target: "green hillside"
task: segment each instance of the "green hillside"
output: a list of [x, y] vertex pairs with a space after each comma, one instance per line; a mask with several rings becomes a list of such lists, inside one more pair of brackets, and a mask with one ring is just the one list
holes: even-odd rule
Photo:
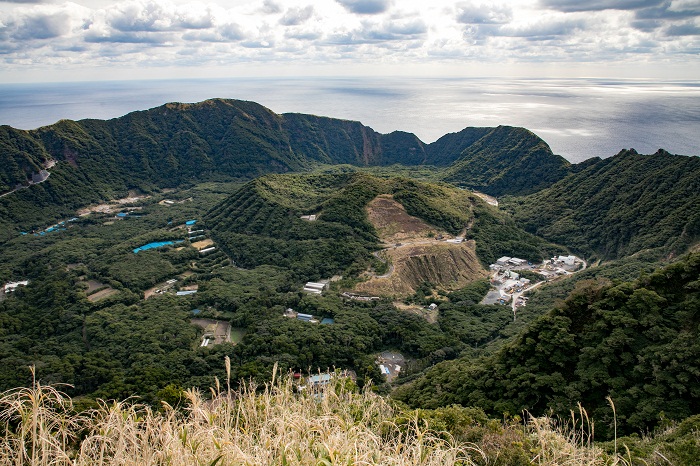
[[661, 151], [651, 155], [641, 155], [630, 149], [608, 159], [587, 161], [582, 169], [546, 189], [526, 197], [509, 199], [502, 205], [512, 212], [515, 220], [527, 230], [557, 243], [564, 244], [585, 255], [605, 259], [625, 257], [646, 249], [657, 249], [658, 255], [681, 254], [700, 240], [700, 158], [676, 155]]
[[554, 155], [547, 143], [526, 129], [503, 126], [490, 128], [478, 139], [472, 137], [474, 132], [468, 132], [456, 147], [466, 146], [460, 153], [459, 157], [446, 171], [445, 180], [496, 196], [511, 194], [517, 195], [533, 193], [546, 187], [559, 180], [569, 173], [570, 165], [563, 157]]
[[18, 185], [27, 186], [32, 177], [50, 162], [55, 162], [48, 181], [0, 198], [0, 241], [4, 241], [19, 229], [28, 230], [38, 227], [36, 219], [48, 217], [58, 218], [80, 206], [125, 195], [129, 189], [149, 192], [207, 181], [249, 180], [264, 174], [305, 171], [319, 164], [349, 164], [366, 167], [399, 164], [406, 166], [431, 165], [446, 167], [459, 159], [458, 166], [449, 172], [449, 180], [497, 194], [530, 192], [558, 179], [566, 171], [561, 158], [553, 155], [544, 142], [526, 130], [495, 128], [468, 128], [459, 133], [446, 136], [432, 144], [425, 144], [412, 134], [399, 131], [383, 135], [358, 122], [298, 114], [279, 115], [254, 102], [213, 99], [194, 104], [172, 103], [110, 120], [65, 120], [29, 132], [3, 126], [0, 131], [0, 194], [7, 193]]
[[492, 356], [476, 360], [468, 358], [437, 365], [416, 381], [400, 389], [395, 396], [413, 406], [429, 407], [446, 406], [456, 403], [466, 406], [479, 406], [491, 413], [519, 413], [525, 410], [536, 416], [551, 410], [565, 416], [579, 401], [596, 423], [596, 434], [609, 437], [613, 429], [613, 412], [605, 397], [610, 397], [615, 405], [619, 433], [652, 428], [667, 419], [681, 420], [700, 411], [700, 336], [698, 332], [700, 321], [700, 254], [696, 253], [633, 282], [582, 281], [563, 303], [534, 322], [514, 340]]
[[[300, 278], [313, 280], [338, 274], [354, 276], [376, 261], [370, 253], [380, 248], [374, 227], [368, 221], [364, 207], [379, 194], [390, 194], [403, 205], [408, 213], [452, 234], [459, 234], [466, 229], [466, 238], [476, 240], [476, 253], [485, 267], [503, 255], [518, 256], [536, 261], [567, 250], [521, 230], [513, 221], [472, 194], [444, 184], [432, 184], [401, 178], [380, 178], [362, 173], [307, 175], [296, 174], [264, 176], [246, 184], [240, 190], [210, 211], [207, 220], [216, 238], [235, 262], [245, 268], [266, 264], [283, 266], [294, 270]], [[301, 215], [317, 214], [318, 220], [311, 222], [302, 220]], [[451, 202], [454, 196], [462, 200], [456, 205]]]

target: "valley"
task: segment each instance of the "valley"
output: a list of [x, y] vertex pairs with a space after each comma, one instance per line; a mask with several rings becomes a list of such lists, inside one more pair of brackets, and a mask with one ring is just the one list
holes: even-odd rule
[[[304, 115], [277, 115], [254, 103], [216, 99], [198, 104], [172, 104], [110, 121], [62, 122], [30, 133], [4, 128], [3, 153], [16, 169], [2, 173], [3, 184], [23, 183], [28, 173], [50, 156], [57, 160], [49, 178], [0, 198], [0, 283], [11, 285], [0, 304], [0, 391], [27, 385], [33, 365], [42, 384], [62, 384], [83, 410], [99, 400], [137, 397], [149, 406], [159, 406], [191, 387], [205, 391], [226, 379], [237, 389], [243, 380], [268, 383], [274, 370], [296, 374], [352, 370], [353, 384], [399, 400], [413, 409], [441, 410], [457, 404], [498, 419], [506, 413], [566, 414], [580, 401], [596, 419], [600, 439], [612, 438], [611, 425], [626, 435], [700, 415], [698, 384], [698, 290], [698, 158], [661, 153], [647, 156], [629, 152], [572, 166], [550, 152], [546, 143], [524, 128], [468, 128], [427, 145], [408, 133], [379, 134], [359, 123]], [[409, 167], [420, 167], [421, 179], [411, 178]], [[604, 401], [607, 395], [615, 400], [616, 412]], [[303, 290], [308, 283], [321, 283], [309, 293]]]

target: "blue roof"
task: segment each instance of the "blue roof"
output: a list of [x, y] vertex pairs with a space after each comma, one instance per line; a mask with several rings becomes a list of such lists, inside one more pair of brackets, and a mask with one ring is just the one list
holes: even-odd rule
[[125, 217], [129, 214], [125, 213], [121, 212], [122, 213], [119, 213], [115, 216], [120, 217]]
[[198, 221], [196, 220], [189, 220], [184, 223], [187, 225], [193, 225]]
[[178, 240], [176, 241], [168, 241], [152, 242], [142, 246], [134, 249], [133, 251], [135, 254], [141, 251], [150, 249], [163, 247], [169, 245], [183, 242], [182, 240]]

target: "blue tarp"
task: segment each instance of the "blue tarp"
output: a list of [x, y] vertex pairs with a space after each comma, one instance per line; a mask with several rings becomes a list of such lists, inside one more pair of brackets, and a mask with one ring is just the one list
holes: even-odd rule
[[189, 226], [189, 225], [193, 225], [198, 221], [196, 220], [189, 220], [184, 223]]
[[153, 242], [137, 248], [132, 251], [136, 254], [140, 251], [157, 248], [182, 242], [182, 240], [177, 240], [179, 241], [169, 241]]

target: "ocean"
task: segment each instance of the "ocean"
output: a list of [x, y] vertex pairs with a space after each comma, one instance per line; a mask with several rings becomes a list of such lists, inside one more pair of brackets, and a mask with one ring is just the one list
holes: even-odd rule
[[606, 79], [398, 78], [264, 78], [184, 79], [133, 81], [20, 84], [0, 84], [0, 123], [23, 129], [32, 129], [64, 119], [77, 120], [87, 118], [108, 119], [171, 102], [194, 102], [216, 97], [256, 101], [277, 113], [298, 112], [360, 121], [383, 134], [398, 130], [414, 133], [425, 142], [431, 142], [443, 135], [470, 126], [491, 126], [506, 125], [526, 127], [544, 139], [556, 153], [575, 163], [591, 157], [610, 157], [625, 148], [633, 148], [642, 153], [652, 153], [661, 148], [677, 154], [700, 155], [700, 81], [665, 81], [641, 79]]

